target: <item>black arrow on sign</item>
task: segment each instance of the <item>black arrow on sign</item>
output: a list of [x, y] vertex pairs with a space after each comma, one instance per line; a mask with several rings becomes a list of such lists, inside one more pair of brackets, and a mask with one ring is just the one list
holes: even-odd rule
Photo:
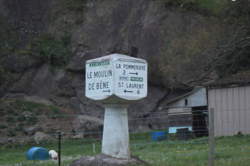
[[133, 93], [133, 91], [129, 91], [125, 89], [124, 92], [125, 93]]
[[128, 73], [131, 74], [138, 75], [138, 73], [136, 72], [134, 73]]
[[109, 90], [103, 90], [103, 92], [112, 92]]

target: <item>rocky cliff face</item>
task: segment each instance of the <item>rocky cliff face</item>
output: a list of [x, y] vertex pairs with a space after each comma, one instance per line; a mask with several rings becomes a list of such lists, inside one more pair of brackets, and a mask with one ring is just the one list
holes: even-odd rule
[[[91, 101], [84, 96], [84, 70], [85, 60], [106, 55], [110, 53], [118, 52], [145, 59], [149, 62], [149, 93], [147, 98], [130, 107], [131, 116], [142, 116], [156, 110], [162, 100], [167, 97], [168, 89], [179, 88], [186, 88], [206, 83], [220, 76], [217, 69], [217, 64], [222, 64], [224, 48], [231, 48], [241, 38], [247, 36], [249, 23], [247, 16], [249, 11], [246, 5], [246, 13], [239, 15], [235, 6], [243, 4], [228, 4], [230, 9], [229, 16], [221, 14], [217, 15], [208, 10], [199, 8], [193, 3], [185, 3], [181, 1], [177, 3], [171, 3], [171, 0], [103, 0], [76, 0], [72, 1], [62, 0], [28, 0], [24, 1], [0, 0], [1, 36], [2, 40], [1, 45], [0, 71], [1, 77], [0, 96], [4, 98], [23, 98], [53, 104], [79, 112], [94, 116], [102, 113], [102, 107], [95, 102]], [[247, 0], [243, 2], [249, 5]], [[235, 18], [241, 18], [240, 22]]]

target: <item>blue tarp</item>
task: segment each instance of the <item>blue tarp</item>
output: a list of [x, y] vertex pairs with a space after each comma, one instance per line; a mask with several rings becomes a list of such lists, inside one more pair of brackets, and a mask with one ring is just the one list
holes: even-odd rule
[[178, 127], [169, 127], [168, 133], [171, 133], [172, 134], [177, 132], [177, 128], [178, 129], [188, 128], [190, 132], [191, 130], [192, 132], [192, 126], [180, 126]]
[[29, 160], [46, 160], [50, 159], [50, 157], [47, 149], [40, 147], [33, 147], [29, 149], [26, 153], [26, 158]]
[[152, 132], [151, 135], [151, 139], [154, 141], [159, 141], [167, 139], [167, 132], [165, 131], [154, 131], [156, 132]]

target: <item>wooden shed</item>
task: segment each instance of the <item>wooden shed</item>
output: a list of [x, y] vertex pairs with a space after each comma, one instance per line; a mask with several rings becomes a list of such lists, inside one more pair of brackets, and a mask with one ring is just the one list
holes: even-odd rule
[[202, 87], [195, 87], [195, 88], [187, 93], [184, 94], [172, 99], [168, 101], [167, 106], [168, 115], [169, 123], [169, 127], [175, 126], [176, 127], [184, 126], [191, 127], [193, 131], [196, 136], [203, 136], [207, 135], [207, 95], [206, 88]]
[[214, 108], [214, 116], [215, 136], [230, 136], [238, 134], [250, 134], [250, 72], [244, 72], [246, 73], [241, 73], [231, 76], [227, 78], [221, 79], [212, 84], [209, 85], [208, 90], [208, 102], [209, 110]]

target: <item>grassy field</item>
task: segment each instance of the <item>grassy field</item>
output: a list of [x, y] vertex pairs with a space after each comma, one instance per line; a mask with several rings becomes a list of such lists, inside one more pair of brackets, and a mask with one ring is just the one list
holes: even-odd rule
[[[186, 165], [193, 166], [207, 166], [208, 144], [207, 138], [203, 138], [186, 141], [175, 141], [169, 140], [158, 142], [152, 142], [149, 137], [135, 136], [137, 137], [131, 137], [131, 148], [132, 154], [148, 162], [153, 166], [182, 166]], [[250, 160], [250, 136], [236, 136], [232, 137], [222, 137], [216, 139], [216, 166], [249, 166]], [[99, 141], [88, 140], [64, 140], [62, 144], [62, 165], [65, 166], [84, 155], [94, 155], [100, 153], [101, 145]], [[51, 161], [29, 161], [25, 159], [25, 152], [33, 145], [16, 145], [14, 146], [5, 146], [0, 148], [0, 165], [3, 166], [39, 166], [54, 166], [58, 163]], [[50, 149], [57, 149], [57, 142], [42, 145], [38, 145]], [[95, 143], [95, 150], [92, 148]]]

